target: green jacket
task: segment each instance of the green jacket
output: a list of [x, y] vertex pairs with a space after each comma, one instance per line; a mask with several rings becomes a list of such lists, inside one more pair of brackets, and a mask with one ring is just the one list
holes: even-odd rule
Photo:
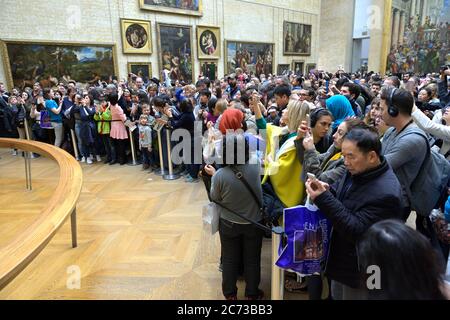
[[112, 115], [111, 112], [109, 105], [104, 112], [96, 113], [94, 116], [94, 120], [98, 122], [97, 123], [98, 133], [102, 135], [110, 134], [111, 126]]

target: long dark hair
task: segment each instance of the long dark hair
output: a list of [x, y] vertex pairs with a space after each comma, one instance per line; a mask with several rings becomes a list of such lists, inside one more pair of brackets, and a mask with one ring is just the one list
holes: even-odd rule
[[192, 102], [188, 99], [183, 99], [180, 103], [179, 107], [181, 112], [184, 113], [194, 112], [193, 111], [193, 107]]
[[372, 299], [401, 300], [446, 300], [443, 292], [444, 286], [443, 276], [445, 273], [443, 259], [439, 259], [436, 251], [431, 245], [429, 240], [419, 233], [407, 226], [403, 222], [395, 220], [385, 220], [375, 224], [367, 231], [358, 245], [359, 261], [363, 277], [367, 277], [366, 272], [369, 266], [376, 266], [380, 268], [381, 274], [381, 290], [370, 290], [369, 295]]

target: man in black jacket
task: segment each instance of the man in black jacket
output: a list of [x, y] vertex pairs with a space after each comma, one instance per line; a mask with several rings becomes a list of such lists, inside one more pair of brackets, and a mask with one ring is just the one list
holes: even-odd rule
[[8, 102], [4, 100], [4, 99], [1, 95], [0, 98], [0, 137], [7, 138], [15, 138], [14, 132], [13, 119], [14, 117], [12, 112], [12, 108], [9, 107]]
[[344, 157], [347, 171], [343, 178], [330, 188], [327, 184], [317, 180], [309, 180], [306, 184], [308, 194], [321, 211], [329, 218], [333, 226], [329, 253], [325, 273], [332, 281], [331, 293], [334, 299], [342, 300], [367, 299], [367, 290], [362, 276], [367, 270], [359, 270], [356, 244], [370, 227], [377, 222], [386, 219], [401, 218], [403, 210], [402, 193], [401, 186], [395, 174], [381, 154], [381, 144], [376, 133], [366, 129], [354, 129], [347, 134], [342, 146], [342, 153]]

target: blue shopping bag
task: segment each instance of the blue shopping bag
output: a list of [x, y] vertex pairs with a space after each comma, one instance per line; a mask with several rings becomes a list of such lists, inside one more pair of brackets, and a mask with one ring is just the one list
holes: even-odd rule
[[307, 203], [307, 205], [284, 209], [284, 215], [285, 231], [287, 238], [287, 243], [283, 248], [276, 265], [281, 268], [295, 272], [305, 276], [316, 274], [321, 272], [328, 256], [329, 245], [331, 229], [331, 224], [327, 218], [322, 214], [316, 206]]

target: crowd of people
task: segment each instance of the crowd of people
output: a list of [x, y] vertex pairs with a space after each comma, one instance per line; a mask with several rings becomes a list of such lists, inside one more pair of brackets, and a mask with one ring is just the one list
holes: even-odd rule
[[[182, 163], [174, 163], [175, 170], [184, 175], [186, 184], [204, 181], [210, 200], [221, 204], [219, 231], [222, 249], [221, 260], [223, 295], [230, 300], [238, 299], [236, 283], [240, 273], [246, 281], [245, 296], [251, 300], [262, 299], [265, 293], [259, 290], [263, 231], [250, 221], [262, 222], [262, 207], [269, 215], [272, 223], [279, 224], [284, 209], [304, 204], [307, 195], [328, 218], [333, 226], [328, 259], [321, 274], [303, 278], [296, 277], [285, 280], [286, 289], [293, 292], [307, 290], [311, 299], [321, 299], [328, 280], [331, 299], [450, 299], [444, 276], [449, 253], [449, 242], [435, 229], [433, 218], [417, 214], [415, 231], [405, 225], [417, 201], [411, 190], [428, 154], [433, 150], [450, 160], [450, 67], [444, 67], [439, 73], [424, 75], [381, 76], [375, 73], [349, 74], [342, 70], [334, 73], [316, 70], [307, 75], [294, 74], [253, 76], [238, 68], [236, 72], [216, 81], [201, 77], [195, 85], [176, 82], [169, 85], [154, 78], [145, 83], [142, 78], [136, 77], [81, 87], [75, 82], [62, 82], [55, 88], [42, 88], [38, 82], [31, 88], [6, 90], [4, 84], [0, 83], [0, 137], [28, 139], [50, 143], [78, 156], [78, 161], [91, 165], [96, 161], [111, 165], [128, 163], [132, 155], [134, 145], [144, 170], [150, 171], [160, 167], [167, 169], [173, 160], [168, 149], [181, 144], [189, 145], [181, 153]], [[382, 289], [369, 291], [365, 285], [367, 266], [377, 265], [381, 267]], [[443, 194], [434, 207], [442, 213], [437, 218], [448, 223], [450, 204], [446, 205], [448, 194]], [[180, 128], [191, 135], [167, 145], [167, 139], [158, 140], [158, 136], [174, 135]], [[318, 179], [307, 178], [307, 173], [313, 173]], [[197, 144], [202, 145], [200, 156]], [[425, 198], [428, 190], [422, 190]]]

